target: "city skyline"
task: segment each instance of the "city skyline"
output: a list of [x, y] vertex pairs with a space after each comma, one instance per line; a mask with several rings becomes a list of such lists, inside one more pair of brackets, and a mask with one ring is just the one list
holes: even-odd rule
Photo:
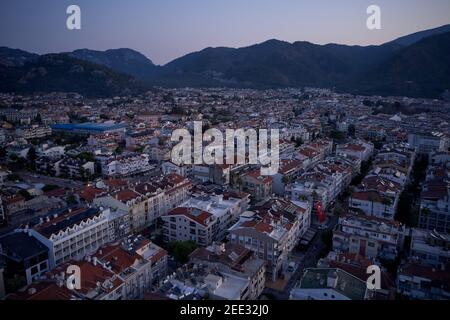
[[[168, 3], [151, 2], [136, 0], [130, 5], [120, 1], [97, 1], [93, 3], [82, 0], [76, 2], [43, 0], [36, 3], [21, 0], [2, 2], [0, 13], [0, 45], [42, 54], [56, 52], [64, 52], [82, 48], [101, 50], [127, 47], [141, 52], [156, 64], [162, 65], [189, 53], [201, 50], [207, 47], [243, 47], [273, 39], [290, 42], [307, 41], [318, 44], [336, 43], [351, 45], [378, 45], [412, 33], [441, 26], [449, 23], [450, 2], [441, 0], [426, 1], [397, 1], [393, 3], [386, 1], [359, 1], [357, 5], [349, 1], [341, 1], [339, 5], [331, 1], [320, 1], [315, 4], [298, 1], [247, 1], [243, 4], [233, 1], [211, 3], [201, 0], [197, 0], [186, 3], [175, 1]], [[82, 30], [69, 31], [66, 27], [66, 8], [71, 4], [78, 4], [82, 11]], [[382, 29], [370, 31], [366, 27], [367, 7], [373, 4], [380, 6], [382, 15]]]

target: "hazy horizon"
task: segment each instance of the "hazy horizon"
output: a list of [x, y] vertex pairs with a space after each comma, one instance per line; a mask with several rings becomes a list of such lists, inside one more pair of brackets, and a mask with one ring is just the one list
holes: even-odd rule
[[[321, 45], [332, 43], [347, 45], [379, 45], [409, 34], [450, 24], [450, 0], [399, 0], [394, 2], [386, 0], [369, 1], [363, 0], [357, 1], [343, 0], [339, 2], [328, 0], [315, 1], [283, 0], [253, 0], [239, 1], [235, 0], [221, 1], [193, 0], [187, 1], [175, 0], [162, 2], [139, 0], [128, 1], [110, 0], [89, 1], [85, 0], [70, 1], [42, 0], [38, 1], [20, 0], [3, 0], [0, 4], [0, 45], [24, 50], [40, 54], [71, 51], [84, 48], [103, 51], [108, 49], [129, 48], [138, 51], [146, 56], [158, 65], [163, 65], [184, 55], [211, 47], [229, 47], [234, 48], [245, 47], [272, 39], [289, 42], [306, 41]], [[69, 4], [78, 4], [82, 11], [82, 30], [70, 31], [65, 28], [66, 9]], [[382, 12], [382, 30], [369, 31], [366, 27], [366, 8], [372, 4], [380, 5]]]

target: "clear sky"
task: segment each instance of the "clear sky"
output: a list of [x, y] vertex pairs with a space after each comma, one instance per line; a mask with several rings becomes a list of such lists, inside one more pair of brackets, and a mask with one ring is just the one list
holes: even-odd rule
[[[138, 50], [158, 64], [163, 64], [190, 52], [217, 46], [242, 47], [274, 38], [291, 42], [303, 40], [319, 44], [333, 43], [367, 45], [384, 43], [400, 36], [450, 23], [450, 0], [69, 0], [0, 0], [0, 45], [21, 49], [37, 53], [62, 52], [82, 48], [101, 50], [126, 47]], [[82, 12], [82, 30], [70, 31], [66, 28], [66, 8], [71, 4], [78, 4]], [[366, 9], [371, 3], [381, 7], [382, 17], [382, 30], [369, 31], [366, 27]]]

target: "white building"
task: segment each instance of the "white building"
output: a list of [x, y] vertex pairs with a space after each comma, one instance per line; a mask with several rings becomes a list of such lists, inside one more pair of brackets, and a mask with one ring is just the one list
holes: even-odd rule
[[370, 299], [371, 295], [366, 283], [360, 279], [343, 270], [336, 268], [310, 268], [305, 270], [301, 279], [299, 286], [291, 290], [290, 295], [290, 300], [365, 300]]
[[240, 214], [247, 210], [250, 202], [249, 195], [244, 193], [238, 194], [224, 193], [226, 194], [218, 195], [198, 194], [192, 195], [190, 199], [180, 205], [180, 207], [190, 208], [194, 208], [211, 213], [213, 215], [217, 218], [217, 228], [214, 237], [215, 240], [223, 240], [225, 237], [227, 229], [233, 225], [239, 218]]
[[377, 191], [361, 191], [357, 192], [354, 192], [349, 199], [349, 209], [354, 212], [361, 212], [369, 216], [371, 216], [393, 220], [394, 219], [399, 199], [399, 194], [395, 193], [388, 195], [383, 194]]
[[372, 155], [374, 150], [374, 146], [372, 143], [363, 141], [355, 141], [349, 143], [338, 145], [336, 147], [336, 154], [339, 155], [349, 155], [355, 157], [356, 157], [362, 161], [367, 161]]
[[165, 242], [178, 241], [194, 241], [199, 245], [205, 247], [211, 245], [214, 240], [217, 233], [217, 226], [218, 228], [217, 218], [211, 213], [195, 208], [178, 207], [172, 210], [166, 215], [162, 217], [164, 223], [163, 228], [163, 238]]
[[145, 172], [151, 170], [152, 168], [149, 164], [149, 156], [146, 154], [127, 154], [129, 155], [116, 156], [110, 157], [106, 159], [100, 159], [102, 171], [103, 176], [127, 176], [131, 175]]
[[411, 241], [410, 256], [421, 264], [429, 267], [441, 269], [446, 267], [450, 261], [450, 239], [448, 234], [432, 231], [420, 229], [412, 229]]
[[135, 185], [131, 185], [127, 188], [112, 193], [106, 196], [99, 197], [93, 200], [94, 205], [111, 208], [122, 211], [128, 212], [130, 217], [131, 231], [138, 232], [154, 223], [157, 218], [161, 217], [188, 199], [190, 187], [192, 186], [189, 180], [174, 174], [155, 179], [153, 183], [142, 183]]
[[429, 153], [439, 151], [447, 151], [449, 146], [449, 141], [448, 137], [444, 134], [440, 132], [433, 132], [429, 133], [413, 133], [409, 134], [408, 139], [408, 143], [411, 147], [416, 148], [418, 153]]
[[68, 209], [65, 211], [48, 218], [35, 227], [30, 230], [31, 235], [49, 248], [49, 257], [50, 267], [52, 268], [62, 263], [73, 259], [78, 260], [94, 252], [101, 246], [109, 242], [113, 237], [110, 232], [109, 223], [107, 216], [109, 209], [105, 210], [94, 208], [82, 208], [78, 209]]
[[372, 217], [353, 215], [347, 215], [340, 218], [338, 223], [333, 232], [333, 251], [345, 253], [354, 253], [368, 258], [375, 259], [381, 258], [390, 260], [394, 260], [397, 256], [398, 250], [403, 246], [404, 228], [397, 222]]

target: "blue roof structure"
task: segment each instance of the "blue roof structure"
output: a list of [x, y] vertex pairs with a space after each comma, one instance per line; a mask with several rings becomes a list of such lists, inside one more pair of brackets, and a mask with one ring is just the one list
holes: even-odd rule
[[26, 260], [41, 254], [48, 252], [48, 248], [41, 244], [38, 240], [24, 232], [14, 232], [0, 238], [0, 243], [3, 249], [4, 253], [10, 258], [18, 262]]
[[65, 124], [56, 124], [51, 126], [52, 130], [75, 131], [91, 131], [100, 132], [98, 133], [114, 130], [123, 129], [127, 128], [125, 124], [118, 124], [96, 123], [88, 123], [74, 124], [69, 123]]

